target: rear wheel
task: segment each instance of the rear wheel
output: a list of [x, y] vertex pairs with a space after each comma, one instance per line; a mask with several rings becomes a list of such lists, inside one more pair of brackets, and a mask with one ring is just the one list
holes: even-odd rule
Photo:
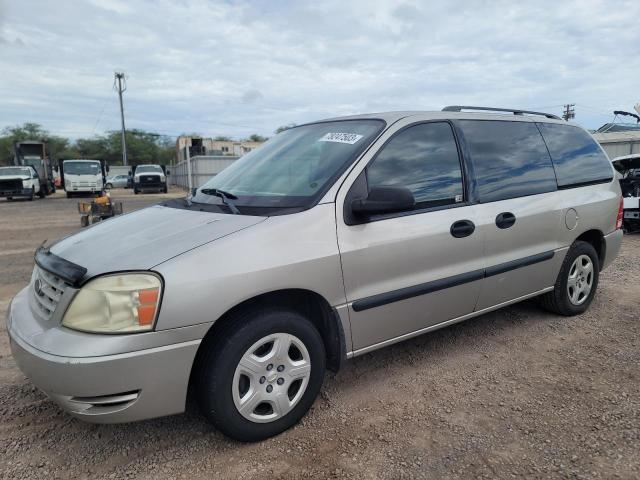
[[105, 188], [110, 190], [110, 189], [114, 188], [113, 187], [111, 183], [107, 183], [105, 186]]
[[552, 312], [567, 316], [577, 315], [586, 311], [594, 297], [598, 284], [600, 267], [598, 254], [592, 245], [583, 241], [577, 241], [569, 248], [555, 283], [553, 291], [541, 296], [542, 305]]
[[312, 405], [321, 387], [325, 371], [325, 350], [320, 334], [311, 322], [296, 312], [278, 309], [263, 311], [246, 312], [234, 319], [225, 330], [216, 336], [219, 340], [203, 346], [204, 350], [199, 360], [197, 380], [197, 398], [203, 413], [222, 433], [241, 441], [258, 441], [280, 433], [297, 423]]

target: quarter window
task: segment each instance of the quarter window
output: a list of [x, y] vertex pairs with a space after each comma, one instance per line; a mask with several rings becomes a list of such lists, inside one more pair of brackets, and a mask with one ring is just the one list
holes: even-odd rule
[[593, 138], [580, 128], [575, 126], [549, 123], [540, 123], [538, 125], [549, 150], [556, 172], [559, 187], [563, 188], [588, 183], [613, 180], [613, 171], [610, 162]]
[[483, 203], [553, 191], [557, 189], [556, 179], [552, 163], [541, 135], [534, 123], [510, 121], [497, 121], [463, 120], [460, 124], [469, 150], [476, 178], [480, 200]]
[[443, 122], [435, 122], [416, 125], [403, 130], [386, 144], [367, 168], [367, 179], [369, 188], [377, 186], [402, 186], [412, 190], [416, 203], [416, 209], [440, 206], [462, 201], [463, 193], [462, 177], [459, 157], [455, 139], [450, 124]]

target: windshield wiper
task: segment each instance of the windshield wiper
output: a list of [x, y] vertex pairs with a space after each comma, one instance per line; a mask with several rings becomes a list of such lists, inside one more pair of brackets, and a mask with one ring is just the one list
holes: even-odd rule
[[232, 213], [237, 215], [241, 214], [240, 210], [236, 206], [233, 200], [239, 198], [233, 194], [224, 191], [219, 189], [211, 188], [200, 189], [201, 193], [208, 195], [216, 196], [221, 198], [223, 203], [228, 206]]

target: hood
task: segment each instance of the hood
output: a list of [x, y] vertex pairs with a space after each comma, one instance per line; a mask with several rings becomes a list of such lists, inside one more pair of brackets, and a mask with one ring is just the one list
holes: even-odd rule
[[27, 175], [4, 175], [0, 174], [0, 180], [30, 180], [30, 177]]
[[63, 258], [86, 268], [88, 278], [108, 272], [131, 270], [146, 270], [182, 253], [261, 222], [267, 217], [261, 217], [194, 211], [161, 206], [157, 205], [103, 221], [78, 233], [65, 238], [52, 246], [49, 251]]
[[623, 173], [629, 170], [640, 169], [640, 154], [633, 154], [614, 158], [612, 161], [613, 166], [618, 172]]

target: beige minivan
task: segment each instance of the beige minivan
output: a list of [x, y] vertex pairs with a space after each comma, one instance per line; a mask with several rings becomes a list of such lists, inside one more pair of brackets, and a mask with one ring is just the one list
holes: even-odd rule
[[543, 306], [563, 316], [584, 313], [597, 291], [599, 272], [615, 259], [622, 241], [621, 191], [608, 158], [586, 130], [545, 113], [472, 107], [448, 107], [439, 112], [392, 112], [331, 119], [290, 128], [239, 160], [188, 196], [104, 221], [36, 252], [32, 282], [11, 301], [7, 321], [13, 354], [19, 367], [40, 389], [72, 415], [93, 422], [126, 422], [183, 412], [188, 391], [191, 386], [205, 415], [223, 433], [246, 442], [278, 434], [296, 423], [311, 406], [321, 387], [326, 368], [337, 372], [344, 360], [538, 295]]

